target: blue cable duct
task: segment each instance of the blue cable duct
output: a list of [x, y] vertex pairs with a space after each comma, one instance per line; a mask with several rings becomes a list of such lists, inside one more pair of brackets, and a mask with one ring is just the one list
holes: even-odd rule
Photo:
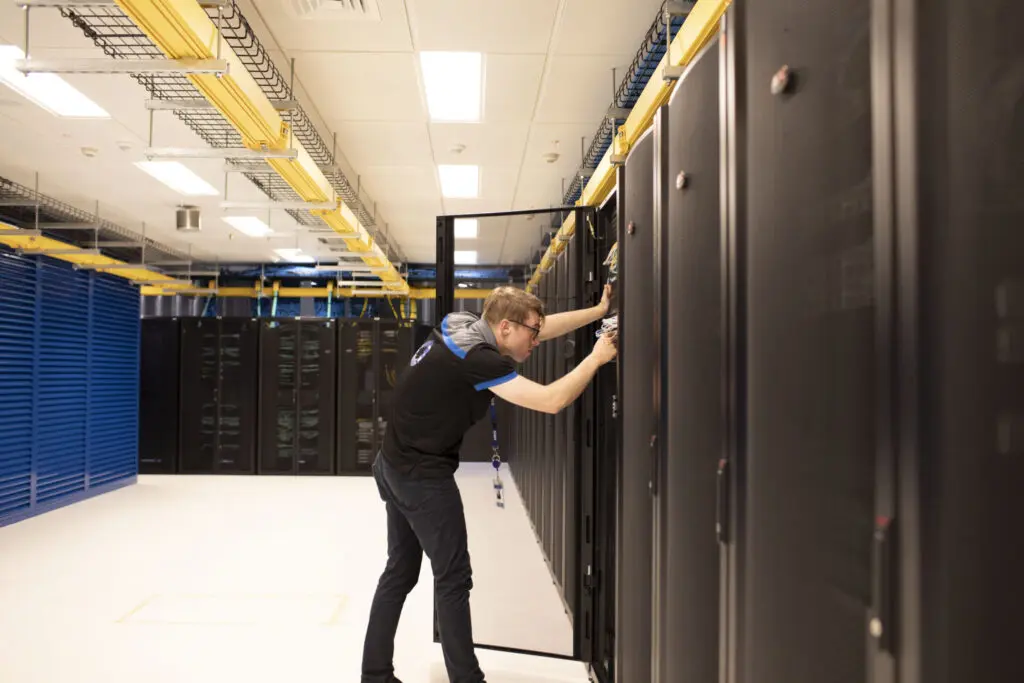
[[[647, 33], [634, 61], [620, 85], [611, 106], [617, 108], [630, 109], [634, 106], [665, 54], [666, 46], [666, 26], [664, 22], [663, 5]], [[589, 149], [562, 199], [562, 204], [566, 206], [574, 205], [579, 199], [585, 184], [580, 176], [584, 170], [596, 168], [611, 145], [615, 132], [624, 123], [625, 119], [612, 120], [605, 118], [594, 135]], [[685, 21], [685, 16], [672, 17], [670, 24], [671, 28], [669, 40], [675, 36]]]

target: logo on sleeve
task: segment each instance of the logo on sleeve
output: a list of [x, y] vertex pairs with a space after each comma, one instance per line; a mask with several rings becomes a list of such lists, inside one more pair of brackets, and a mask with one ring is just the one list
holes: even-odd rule
[[420, 347], [414, 355], [410, 363], [410, 366], [415, 366], [428, 354], [432, 347], [434, 342], [433, 340], [428, 340]]

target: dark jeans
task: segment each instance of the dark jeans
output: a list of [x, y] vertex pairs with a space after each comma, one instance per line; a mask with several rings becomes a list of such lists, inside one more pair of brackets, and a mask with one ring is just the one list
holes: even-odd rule
[[430, 560], [434, 577], [435, 603], [444, 658], [451, 683], [480, 683], [485, 681], [474, 652], [468, 591], [472, 588], [470, 560], [467, 545], [467, 534], [462, 499], [453, 476], [437, 479], [411, 479], [397, 473], [379, 453], [372, 468], [380, 494], [386, 505], [388, 525], [388, 559], [373, 600], [364, 646], [361, 683], [392, 683], [396, 681], [393, 665], [394, 639], [406, 596], [417, 583], [424, 551]]

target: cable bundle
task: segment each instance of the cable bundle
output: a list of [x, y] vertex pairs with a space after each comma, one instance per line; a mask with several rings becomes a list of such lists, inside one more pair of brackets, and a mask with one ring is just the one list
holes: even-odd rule
[[597, 331], [595, 336], [599, 338], [605, 334], [617, 332], [617, 314], [603, 319], [601, 327]]

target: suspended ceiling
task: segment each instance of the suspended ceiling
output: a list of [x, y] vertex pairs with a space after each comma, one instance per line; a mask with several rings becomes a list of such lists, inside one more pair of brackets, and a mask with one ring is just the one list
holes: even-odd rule
[[[525, 0], [514, 3], [495, 0], [379, 0], [380, 21], [298, 18], [289, 0], [240, 0], [237, 4], [284, 74], [294, 58], [298, 98], [327, 141], [335, 134], [343, 168], [375, 209], [377, 220], [411, 262], [433, 262], [436, 215], [542, 208], [560, 204], [562, 189], [580, 164], [581, 138], [588, 145], [612, 98], [612, 68], [621, 79], [659, 8], [661, 0]], [[215, 197], [182, 197], [133, 166], [147, 145], [149, 124], [145, 90], [128, 76], [92, 75], [63, 77], [113, 115], [111, 120], [74, 120], [55, 117], [0, 84], [0, 174], [31, 186], [38, 172], [40, 191], [90, 211], [98, 200], [100, 215], [151, 237], [201, 258], [232, 262], [270, 262], [276, 249], [298, 247], [311, 256], [330, 261], [331, 250], [283, 211], [255, 212], [275, 230], [271, 238], [249, 238], [225, 224], [218, 204], [224, 197], [223, 160], [190, 160], [184, 163], [221, 192]], [[484, 55], [483, 120], [478, 124], [431, 123], [419, 67], [419, 51], [481, 51]], [[30, 51], [33, 57], [103, 57], [102, 52], [54, 8], [32, 10]], [[540, 239], [540, 225], [521, 222], [489, 223], [477, 239], [460, 242], [456, 249], [478, 249], [482, 262], [518, 262]], [[475, 199], [442, 198], [437, 164], [479, 164], [480, 196]], [[168, 111], [155, 116], [154, 146], [198, 147], [205, 143]], [[10, 1], [0, 3], [0, 44], [23, 45], [23, 13]], [[183, 202], [203, 207], [203, 231], [197, 235], [176, 232], [173, 209]], [[229, 200], [266, 201], [266, 196], [239, 174], [228, 178]], [[551, 152], [560, 155], [552, 164], [544, 157]]]

